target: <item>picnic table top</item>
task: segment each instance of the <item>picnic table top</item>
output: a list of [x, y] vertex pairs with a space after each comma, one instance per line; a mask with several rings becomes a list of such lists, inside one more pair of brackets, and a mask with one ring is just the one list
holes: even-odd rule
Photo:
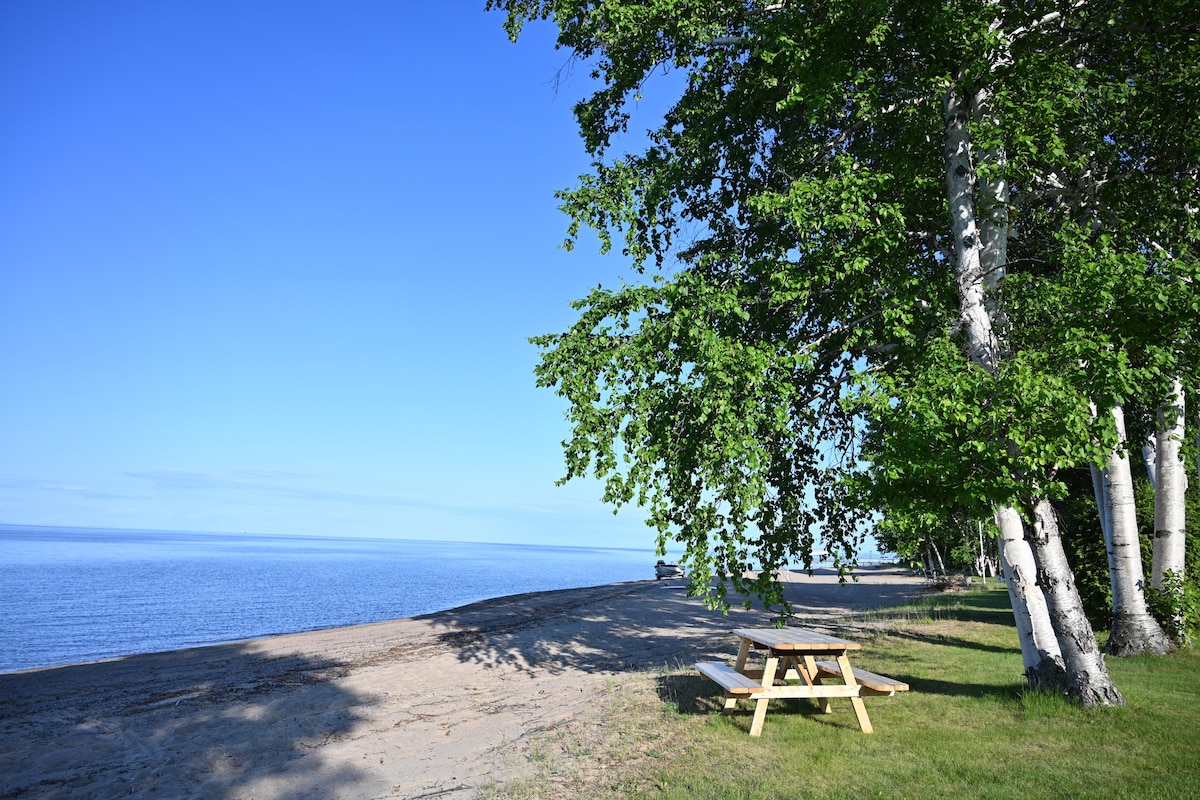
[[775, 651], [793, 651], [813, 653], [826, 652], [842, 652], [862, 649], [860, 644], [801, 628], [740, 628], [733, 631], [735, 635]]

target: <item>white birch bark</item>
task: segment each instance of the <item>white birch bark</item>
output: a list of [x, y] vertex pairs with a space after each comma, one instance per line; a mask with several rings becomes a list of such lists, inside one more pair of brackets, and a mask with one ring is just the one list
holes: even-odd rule
[[1124, 705], [1124, 699], [1111, 680], [1091, 627], [1086, 617], [1062, 546], [1055, 512], [1049, 501], [1042, 498], [1032, 510], [1033, 525], [1030, 539], [1038, 569], [1037, 580], [1051, 609], [1050, 617], [1062, 651], [1067, 676], [1066, 695], [1087, 707]]
[[[1112, 524], [1111, 505], [1108, 488], [1108, 480], [1107, 469], [1100, 468], [1092, 464], [1091, 469], [1093, 487], [1103, 539], [1107, 553], [1111, 551], [1112, 533]], [[1111, 566], [1110, 559], [1110, 598], [1116, 597], [1118, 591], [1115, 581], [1115, 573]], [[1093, 415], [1096, 413], [1093, 405]]]
[[977, 227], [974, 197], [975, 175], [972, 163], [968, 129], [968, 109], [956, 86], [946, 92], [944, 103], [946, 125], [945, 148], [945, 172], [957, 282], [960, 302], [960, 324], [972, 360], [990, 373], [995, 373], [998, 357], [998, 345], [985, 299], [981, 239]]
[[[986, 114], [987, 95], [981, 90], [972, 97], [972, 109], [968, 109], [961, 94], [953, 86], [947, 90], [944, 101], [946, 128], [944, 159], [948, 201], [960, 303], [960, 322], [972, 360], [990, 373], [996, 372], [999, 355], [999, 345], [992, 322], [997, 310], [990, 306], [986, 288], [998, 285], [1006, 267], [1007, 216], [1006, 205], [1007, 187], [988, 187], [994, 209], [1001, 195], [1005, 196], [1005, 215], [988, 214], [983, 221], [987, 246], [976, 227], [975, 180], [967, 121], [968, 111], [980, 119]], [[1064, 663], [1045, 598], [1037, 584], [1035, 560], [1018, 510], [998, 505], [993, 512], [1002, 537], [1000, 551], [1022, 651], [1025, 672], [1031, 686], [1057, 689], [1065, 685]]]
[[939, 549], [935, 543], [931, 541], [930, 544], [931, 551], [936, 559], [936, 563], [935, 568], [939, 576], [946, 576], [946, 569]]
[[982, 522], [977, 522], [977, 530], [979, 549], [979, 554], [976, 558], [975, 562], [976, 568], [976, 573], [982, 577], [985, 584], [989, 576], [996, 577], [996, 560], [992, 558], [986, 545], [986, 541], [982, 531]]
[[1045, 597], [1037, 584], [1037, 570], [1031, 547], [1025, 536], [1024, 522], [1014, 508], [997, 506], [994, 511], [995, 521], [1000, 531], [999, 553], [1001, 565], [1007, 584], [1022, 653], [1026, 677], [1032, 688], [1058, 689], [1064, 686], [1066, 677], [1062, 655], [1050, 617]]
[[1169, 571], [1182, 578], [1185, 570], [1185, 496], [1188, 486], [1187, 474], [1180, 450], [1185, 434], [1184, 425], [1185, 403], [1181, 380], [1174, 380], [1172, 403], [1159, 409], [1156, 439], [1156, 470], [1158, 477], [1155, 494], [1155, 534], [1153, 550], [1151, 586], [1162, 591], [1165, 585], [1164, 577]]
[[1157, 472], [1158, 446], [1157, 441], [1158, 437], [1156, 433], [1147, 434], [1146, 440], [1142, 448], [1142, 454], [1150, 484], [1153, 489], [1157, 490]]
[[[993, 146], [984, 150], [983, 161], [999, 170], [997, 174], [985, 181], [980, 197], [979, 219], [980, 239], [980, 266], [985, 306], [989, 314], [993, 336], [999, 341], [1008, 325], [996, 296], [1007, 271], [1007, 244], [1010, 230], [1009, 215], [1010, 189], [1003, 170], [1007, 163], [1007, 156], [1003, 146]], [[996, 123], [989, 112], [986, 92], [979, 90], [973, 97], [972, 110], [975, 120], [980, 123]]]
[[1125, 431], [1123, 409], [1118, 405], [1111, 409], [1120, 444], [1109, 453], [1104, 471], [1107, 508], [1111, 523], [1106, 542], [1113, 592], [1113, 623], [1107, 649], [1112, 655], [1123, 656], [1144, 653], [1162, 654], [1173, 649], [1173, 644], [1149, 612], [1144, 591], [1144, 576], [1138, 535], [1132, 477], [1128, 456], [1124, 453]]

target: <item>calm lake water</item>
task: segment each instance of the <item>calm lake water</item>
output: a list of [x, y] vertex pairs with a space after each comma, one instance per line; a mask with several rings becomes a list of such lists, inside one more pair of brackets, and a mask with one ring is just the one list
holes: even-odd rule
[[654, 551], [638, 550], [370, 539], [269, 536], [37, 527], [0, 526], [0, 672], [64, 664], [419, 615], [505, 595], [654, 578]]

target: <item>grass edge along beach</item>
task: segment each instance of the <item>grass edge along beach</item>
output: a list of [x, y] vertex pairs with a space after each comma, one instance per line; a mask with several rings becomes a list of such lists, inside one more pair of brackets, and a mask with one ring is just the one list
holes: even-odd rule
[[1030, 691], [1021, 674], [1022, 661], [1005, 590], [994, 585], [925, 596], [894, 608], [853, 613], [825, 631], [864, 643], [857, 665], [909, 681], [912, 691], [868, 703], [876, 733], [863, 736], [847, 703], [835, 704], [832, 716], [822, 715], [811, 701], [795, 701], [782, 713], [771, 713], [762, 738], [748, 737], [749, 711], [723, 717], [719, 687], [700, 678], [691, 664], [630, 674], [609, 680], [598, 698], [596, 716], [585, 723], [545, 733], [526, 752], [533, 776], [487, 787], [480, 796], [490, 800], [564, 797], [742, 800], [777, 798], [946, 797], [1052, 799], [1063, 797], [1190, 798], [1200, 796], [1200, 704], [1196, 703], [1200, 653], [1190, 648], [1162, 657], [1107, 658], [1108, 667], [1129, 704], [1124, 708], [1085, 710], [1056, 696]]

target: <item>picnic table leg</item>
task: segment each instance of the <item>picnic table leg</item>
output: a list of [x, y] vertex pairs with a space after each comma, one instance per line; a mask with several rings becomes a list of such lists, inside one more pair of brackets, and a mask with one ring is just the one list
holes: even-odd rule
[[[810, 685], [822, 683], [817, 670], [815, 659], [812, 655], [805, 655], [804, 660], [806, 669], [811, 678]], [[816, 700], [818, 700], [819, 709], [826, 714], [832, 713], [832, 707], [829, 698], [821, 697]]]
[[[743, 672], [746, 664], [751, 647], [751, 642], [747, 639], [741, 639], [740, 642], [739, 652], [734, 667], [738, 672]], [[726, 713], [736, 708], [737, 698], [732, 696], [727, 696], [724, 702], [723, 708]]]
[[[862, 731], [868, 734], [873, 732], [873, 728], [867, 714], [864, 702], [861, 696], [851, 696], [851, 701]], [[843, 653], [837, 659], [847, 686], [859, 686], [855, 677], [847, 655]]]
[[[750, 731], [750, 736], [757, 736], [761, 735], [769, 701], [765, 699], [758, 699], [755, 706], [755, 710]], [[772, 655], [766, 659], [763, 677], [763, 686], [768, 687], [773, 686], [778, 663], [778, 658]]]
[[743, 638], [740, 641], [739, 651], [734, 667], [738, 672], [742, 672], [745, 666], [751, 647], [751, 640]]
[[812, 686], [812, 681], [806, 671], [799, 656], [786, 656], [781, 658], [778, 675], [784, 680], [803, 680], [808, 686]]

